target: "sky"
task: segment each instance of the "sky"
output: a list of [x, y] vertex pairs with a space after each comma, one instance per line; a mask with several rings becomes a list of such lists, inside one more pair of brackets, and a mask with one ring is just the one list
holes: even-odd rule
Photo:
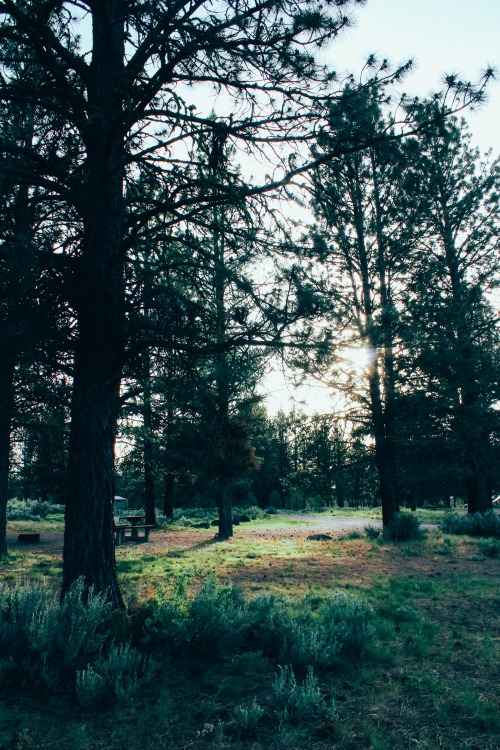
[[[339, 74], [345, 70], [355, 72], [360, 71], [366, 58], [372, 53], [396, 66], [413, 57], [415, 67], [405, 80], [401, 90], [422, 97], [441, 88], [444, 74], [455, 73], [466, 80], [477, 81], [487, 67], [497, 67], [499, 80], [490, 82], [486, 104], [467, 116], [475, 144], [483, 153], [492, 148], [494, 157], [500, 154], [500, 0], [391, 0], [368, 0], [367, 4], [357, 9], [353, 14], [356, 20], [354, 27], [345, 31], [330, 47], [325, 58]], [[314, 383], [294, 392], [293, 386], [277, 371], [267, 379], [265, 386], [270, 392], [266, 402], [269, 412], [274, 415], [279, 409], [290, 410], [295, 397], [306, 412], [326, 410], [332, 405], [325, 389]]]
[[476, 145], [483, 151], [492, 148], [495, 155], [500, 153], [500, 27], [500, 0], [398, 0], [368, 0], [367, 4], [354, 11], [355, 24], [353, 28], [345, 30], [329, 49], [328, 60], [336, 70], [360, 70], [369, 53], [376, 53], [381, 59], [387, 58], [394, 66], [414, 58], [415, 67], [405, 80], [402, 88], [408, 93], [423, 96], [440, 88], [444, 73], [455, 73], [466, 80], [477, 81], [483, 71], [490, 66], [498, 69], [499, 80], [490, 82], [487, 101], [477, 112], [469, 114], [468, 118]]

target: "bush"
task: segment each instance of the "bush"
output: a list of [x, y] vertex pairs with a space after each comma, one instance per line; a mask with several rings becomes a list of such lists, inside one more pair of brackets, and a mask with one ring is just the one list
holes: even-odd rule
[[364, 530], [366, 535], [369, 540], [374, 541], [378, 539], [381, 535], [383, 531], [379, 528], [371, 526], [367, 526]]
[[265, 711], [257, 702], [255, 696], [252, 703], [249, 706], [241, 705], [235, 707], [234, 712], [237, 721], [240, 727], [242, 734], [249, 735], [254, 734], [262, 717], [264, 716]]
[[473, 536], [492, 537], [500, 537], [500, 517], [496, 515], [492, 510], [482, 514], [477, 513], [472, 515], [460, 516], [453, 513], [446, 513], [441, 526], [442, 530], [446, 533], [461, 535], [459, 534], [465, 534]]
[[347, 655], [362, 654], [373, 637], [375, 630], [373, 623], [374, 614], [371, 605], [357, 598], [350, 597], [343, 593], [339, 592], [334, 594], [330, 600], [320, 609], [320, 616], [323, 622], [330, 641], [336, 641], [339, 655]]
[[10, 678], [22, 681], [27, 679], [36, 687], [58, 688], [75, 677], [75, 672], [97, 656], [106, 639], [106, 623], [109, 618], [109, 607], [102, 596], [89, 592], [87, 602], [83, 602], [83, 581], [77, 581], [70, 590], [60, 606], [56, 597], [44, 584], [18, 584], [11, 588], [4, 586], [0, 589], [0, 656], [10, 656], [13, 660]]
[[105, 702], [118, 703], [124, 704], [130, 700], [142, 684], [151, 681], [153, 670], [151, 662], [128, 644], [112, 645], [108, 654], [100, 657], [93, 665], [89, 665], [87, 669], [77, 672], [76, 679], [76, 691], [79, 702], [85, 707]]
[[397, 513], [384, 531], [384, 536], [391, 541], [405, 541], [419, 539], [421, 536], [420, 525], [416, 516], [410, 513]]
[[7, 508], [7, 521], [19, 521], [23, 520], [32, 521], [37, 521], [43, 518], [46, 518], [49, 513], [64, 513], [64, 507], [40, 500], [22, 500], [14, 499], [9, 501]]
[[300, 608], [294, 607], [293, 614], [289, 605], [272, 597], [261, 597], [249, 602], [246, 623], [251, 639], [251, 646], [261, 650], [267, 655], [289, 664], [303, 673], [311, 666], [317, 668], [330, 668], [339, 657], [345, 654], [361, 654], [374, 633], [372, 608], [360, 600], [336, 592], [331, 599], [320, 606], [317, 612], [313, 613], [309, 601], [305, 600]]
[[277, 715], [282, 720], [306, 721], [312, 718], [326, 718], [331, 716], [332, 710], [327, 704], [319, 688], [317, 679], [314, 674], [312, 667], [308, 668], [306, 678], [302, 684], [298, 683], [291, 666], [279, 667], [280, 672], [276, 675], [273, 685], [274, 702]]
[[486, 557], [500, 557], [500, 544], [497, 540], [493, 539], [487, 539], [479, 542], [479, 550], [482, 555]]
[[129, 647], [115, 644], [110, 638], [111, 610], [103, 595], [89, 591], [84, 601], [84, 580], [78, 580], [71, 588], [60, 605], [55, 593], [42, 584], [17, 584], [11, 588], [3, 585], [0, 589], [0, 667], [3, 685], [16, 685], [54, 691], [77, 689], [78, 697], [85, 703], [90, 703], [104, 692], [112, 698], [120, 698], [131, 693], [133, 685], [138, 684], [140, 670], [146, 666], [137, 652]]
[[172, 658], [189, 658], [216, 660], [239, 653], [261, 651], [265, 656], [290, 664], [304, 674], [309, 666], [324, 668], [332, 666], [341, 654], [361, 654], [374, 632], [372, 623], [373, 611], [370, 606], [359, 600], [337, 593], [314, 613], [307, 598], [298, 608], [273, 596], [262, 596], [246, 602], [238, 589], [230, 585], [220, 586], [210, 577], [200, 591], [189, 601], [186, 584], [181, 582], [170, 598], [154, 602], [144, 625], [143, 646], [152, 649], [157, 648]]
[[236, 516], [242, 515], [243, 516], [247, 516], [251, 520], [264, 519], [268, 518], [269, 514], [269, 510], [263, 510], [257, 506], [253, 505], [245, 508], [237, 506], [233, 507], [233, 515]]
[[181, 581], [171, 597], [152, 604], [152, 612], [145, 622], [143, 643], [161, 646], [163, 651], [170, 655], [201, 659], [217, 660], [228, 654], [237, 651], [244, 637], [246, 625], [247, 606], [239, 590], [231, 585], [219, 586], [214, 577], [209, 577], [203, 586], [190, 601], [188, 598], [186, 580]]

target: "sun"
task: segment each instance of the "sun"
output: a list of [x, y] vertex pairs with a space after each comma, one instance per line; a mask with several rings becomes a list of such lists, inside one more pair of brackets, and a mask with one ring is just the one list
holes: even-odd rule
[[351, 366], [360, 371], [366, 372], [373, 364], [375, 357], [375, 353], [372, 347], [365, 346], [353, 346], [343, 350], [343, 357]]

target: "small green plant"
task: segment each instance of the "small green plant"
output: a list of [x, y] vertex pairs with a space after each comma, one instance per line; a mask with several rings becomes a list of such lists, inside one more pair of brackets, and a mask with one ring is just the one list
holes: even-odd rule
[[449, 556], [453, 555], [453, 544], [450, 538], [446, 537], [443, 540], [442, 544], [438, 544], [436, 548], [436, 552], [441, 555], [445, 556]]
[[128, 644], [113, 644], [106, 656], [102, 656], [94, 665], [90, 665], [87, 669], [77, 672], [76, 679], [76, 692], [80, 703], [85, 707], [108, 701], [125, 704], [134, 696], [140, 686], [151, 680], [154, 671], [150, 660], [145, 658], [135, 649]]
[[235, 717], [239, 725], [241, 733], [248, 736], [254, 734], [258, 727], [259, 722], [265, 714], [265, 709], [258, 704], [254, 695], [253, 702], [249, 705], [240, 705], [235, 707], [234, 711]]
[[384, 536], [391, 541], [406, 541], [419, 539], [421, 536], [420, 525], [416, 516], [411, 513], [397, 513], [384, 531]]
[[298, 683], [293, 670], [291, 666], [280, 667], [273, 683], [274, 702], [276, 713], [281, 720], [305, 721], [316, 718], [327, 718], [331, 716], [333, 705], [328, 705], [318, 685], [318, 681], [314, 674], [312, 667], [308, 667], [306, 678], [302, 683]]
[[372, 526], [368, 526], [364, 528], [364, 531], [366, 535], [369, 540], [373, 541], [377, 540], [381, 536], [382, 530], [378, 528]]
[[346, 595], [342, 592], [337, 592], [331, 598], [320, 610], [320, 616], [330, 639], [337, 641], [339, 654], [350, 656], [363, 653], [373, 637], [375, 629], [373, 623], [374, 615], [373, 608], [369, 604], [358, 598]]
[[351, 541], [358, 540], [363, 538], [363, 535], [358, 531], [354, 530], [352, 531], [340, 536], [339, 539], [344, 541]]

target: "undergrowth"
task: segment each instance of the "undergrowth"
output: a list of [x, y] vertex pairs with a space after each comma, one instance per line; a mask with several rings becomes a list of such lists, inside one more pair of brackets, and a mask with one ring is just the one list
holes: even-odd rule
[[492, 511], [483, 514], [477, 513], [472, 515], [460, 516], [453, 513], [448, 513], [445, 515], [441, 525], [442, 530], [446, 533], [453, 534], [460, 534], [484, 537], [495, 537], [500, 538], [500, 517]]

